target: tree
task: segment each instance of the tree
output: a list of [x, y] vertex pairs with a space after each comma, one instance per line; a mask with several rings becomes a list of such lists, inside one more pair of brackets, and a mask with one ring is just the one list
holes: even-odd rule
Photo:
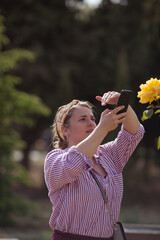
[[30, 126], [34, 124], [34, 116], [39, 115], [48, 116], [50, 112], [49, 108], [45, 105], [44, 105], [39, 97], [23, 92], [17, 89], [17, 85], [20, 81], [20, 78], [11, 74], [11, 71], [16, 68], [19, 61], [33, 61], [35, 58], [33, 53], [24, 49], [12, 49], [5, 51], [3, 50], [3, 46], [9, 42], [8, 38], [4, 34], [5, 29], [4, 24], [4, 18], [0, 15], [0, 137], [0, 196], [0, 226], [6, 226], [11, 223], [11, 217], [12, 213], [16, 210], [20, 204], [20, 200], [16, 196], [13, 189], [15, 183], [20, 182], [26, 183], [27, 176], [21, 165], [13, 161], [12, 153], [15, 149], [19, 149], [25, 146], [25, 142], [21, 141], [19, 133], [15, 130], [17, 125], [26, 125]]
[[26, 166], [28, 166], [27, 155], [35, 140], [42, 130], [51, 125], [53, 120], [52, 118], [58, 106], [64, 104], [74, 98], [86, 99], [92, 102], [93, 104], [98, 105], [94, 99], [96, 94], [101, 94], [108, 90], [116, 90], [120, 91], [123, 88], [131, 88], [134, 92], [132, 105], [134, 106], [139, 117], [144, 107], [140, 105], [136, 96], [139, 89], [139, 85], [148, 78], [153, 77], [159, 78], [159, 53], [160, 49], [159, 44], [159, 31], [160, 19], [159, 14], [160, 4], [158, 0], [149, 1], [151, 0], [141, 1], [137, 0], [119, 1], [121, 4], [114, 4], [109, 0], [103, 0], [101, 5], [97, 9], [88, 11], [65, 5], [65, 3], [70, 1], [48, 0], [49, 1], [38, 0], [24, 1], [16, 0], [12, 3], [8, 0], [1, 0], [1, 10], [5, 15], [7, 19], [7, 34], [12, 40], [10, 44], [6, 48], [17, 47], [21, 47], [36, 51], [37, 57], [37, 61], [33, 64], [20, 65], [16, 71], [24, 80], [19, 86], [19, 89], [30, 93], [35, 93], [42, 98], [45, 103], [52, 109], [53, 115], [48, 118], [37, 117], [35, 126], [30, 130], [23, 128], [20, 133], [24, 140], [28, 142], [24, 161]]
[[29, 163], [28, 154], [36, 139], [41, 135], [42, 131], [52, 125], [53, 119], [52, 119], [57, 107], [69, 101], [75, 97], [77, 91], [81, 91], [81, 89], [75, 90], [73, 83], [75, 72], [80, 72], [79, 54], [81, 50], [79, 46], [79, 32], [82, 24], [75, 18], [75, 10], [68, 8], [65, 4], [65, 0], [60, 1], [58, 0], [47, 1], [39, 0], [24, 1], [16, 0], [13, 5], [9, 0], [2, 0], [0, 4], [1, 12], [6, 16], [7, 35], [11, 40], [10, 44], [5, 48], [7, 49], [21, 47], [36, 52], [37, 60], [33, 63], [20, 64], [16, 70], [15, 73], [22, 77], [23, 81], [18, 87], [21, 90], [32, 94], [36, 94], [52, 109], [53, 115], [47, 119], [41, 116], [36, 116], [36, 124], [31, 128], [24, 127], [19, 130], [23, 140], [27, 142], [26, 148], [24, 148], [24, 154], [23, 165], [29, 168]]

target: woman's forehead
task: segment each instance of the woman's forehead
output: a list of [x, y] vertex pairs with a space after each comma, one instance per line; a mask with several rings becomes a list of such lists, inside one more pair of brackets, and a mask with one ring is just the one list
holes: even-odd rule
[[91, 109], [86, 106], [78, 105], [77, 104], [74, 108], [72, 115], [73, 116], [89, 115], [93, 115], [93, 113]]

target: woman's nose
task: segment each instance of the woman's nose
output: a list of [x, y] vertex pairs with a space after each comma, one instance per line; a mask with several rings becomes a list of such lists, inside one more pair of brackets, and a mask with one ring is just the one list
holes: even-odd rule
[[88, 125], [91, 126], [95, 126], [95, 122], [93, 120], [89, 119], [88, 120]]

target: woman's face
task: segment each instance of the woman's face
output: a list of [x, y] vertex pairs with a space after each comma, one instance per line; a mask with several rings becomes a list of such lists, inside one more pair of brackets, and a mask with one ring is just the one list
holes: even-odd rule
[[71, 116], [69, 120], [69, 127], [64, 129], [64, 135], [66, 135], [68, 139], [68, 147], [70, 147], [74, 145], [76, 145], [90, 135], [90, 134], [95, 128], [96, 127], [95, 118], [93, 114], [92, 110], [87, 107], [78, 105], [76, 106], [75, 106]]

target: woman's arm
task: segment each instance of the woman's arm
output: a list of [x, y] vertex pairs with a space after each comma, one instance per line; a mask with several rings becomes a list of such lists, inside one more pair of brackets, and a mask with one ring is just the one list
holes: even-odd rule
[[76, 150], [77, 149], [73, 146], [68, 150], [67, 151], [59, 149], [52, 150], [46, 157], [44, 166], [45, 180], [49, 190], [51, 191], [55, 191], [59, 189], [65, 185], [73, 182], [87, 169], [88, 165], [92, 167], [92, 160], [90, 159], [85, 155]]
[[130, 105], [127, 110], [127, 112], [125, 120], [124, 119], [123, 125], [124, 129], [131, 133], [132, 134], [136, 134], [138, 130], [140, 123], [137, 117], [137, 116], [131, 107]]
[[[129, 106], [126, 113], [120, 114], [117, 113], [122, 109], [123, 109], [123, 106], [120, 106], [111, 111], [107, 108], [101, 115], [100, 121], [99, 123], [93, 132], [85, 139], [76, 146], [77, 150], [85, 154], [90, 158], [92, 159], [97, 149], [102, 142], [106, 135], [111, 131], [117, 128], [118, 124], [122, 123], [124, 127], [124, 129], [131, 133], [131, 134], [135, 134], [138, 130], [140, 124], [138, 119], [135, 113], [131, 107]], [[104, 107], [107, 104], [117, 104], [120, 94], [121, 93], [116, 92], [112, 91], [114, 92], [109, 92], [105, 93], [102, 97], [98, 96], [95, 98], [99, 101], [101, 101], [101, 103]]]
[[76, 149], [80, 152], [86, 155], [90, 158], [92, 159], [99, 146], [102, 142], [105, 137], [108, 133], [109, 132], [117, 128], [119, 123], [123, 123], [124, 119], [125, 119], [126, 113], [122, 113], [118, 115], [117, 116], [118, 111], [119, 111], [125, 107], [121, 106], [120, 106], [111, 111], [108, 109], [107, 109], [103, 112], [102, 112], [99, 124], [97, 126], [91, 134], [85, 139], [78, 144], [77, 143]]
[[113, 162], [114, 162], [114, 166], [117, 172], [118, 173], [122, 172], [123, 169], [125, 165], [137, 146], [143, 137], [144, 133], [144, 129], [143, 125], [140, 124], [140, 125], [136, 134], [132, 134], [124, 129], [124, 127], [121, 127], [121, 129], [117, 137], [114, 141], [109, 142], [101, 146], [101, 150], [105, 159], [104, 161], [108, 161], [108, 157], [110, 157], [110, 161]]

